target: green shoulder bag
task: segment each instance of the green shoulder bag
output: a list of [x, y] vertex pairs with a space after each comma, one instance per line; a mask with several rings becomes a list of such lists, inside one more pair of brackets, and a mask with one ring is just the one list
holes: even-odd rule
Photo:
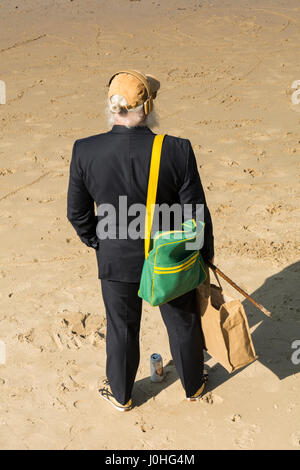
[[204, 236], [204, 222], [197, 222], [193, 219], [189, 220], [182, 224], [182, 230], [166, 231], [160, 231], [156, 232], [153, 238], [153, 245], [150, 251], [151, 229], [155, 207], [162, 146], [164, 135], [156, 135], [154, 139], [152, 151], [147, 196], [145, 227], [145, 257], [138, 294], [142, 298], [153, 306], [158, 306], [178, 297], [194, 289], [206, 279], [206, 273], [204, 261], [199, 250], [191, 250], [186, 248], [186, 243], [198, 242], [200, 238]]

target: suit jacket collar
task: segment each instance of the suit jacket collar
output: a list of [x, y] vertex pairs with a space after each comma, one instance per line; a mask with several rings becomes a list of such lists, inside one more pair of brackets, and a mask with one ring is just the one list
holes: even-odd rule
[[129, 128], [125, 127], [127, 126], [119, 125], [114, 125], [111, 130], [110, 132], [112, 133], [125, 134], [133, 134], [131, 133], [138, 134], [154, 134], [149, 127], [145, 126], [142, 127], [140, 126]]

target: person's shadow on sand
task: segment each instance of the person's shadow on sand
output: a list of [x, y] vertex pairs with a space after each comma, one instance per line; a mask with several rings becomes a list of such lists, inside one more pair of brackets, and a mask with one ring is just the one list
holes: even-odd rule
[[180, 378], [179, 377], [176, 370], [172, 360], [170, 360], [164, 367], [164, 378], [162, 382], [156, 383], [151, 382], [150, 376], [137, 381], [134, 386], [134, 398], [135, 406], [140, 406], [146, 402], [150, 399], [154, 398], [163, 390], [168, 387]]
[[[296, 262], [274, 275], [266, 279], [263, 285], [250, 295], [272, 313], [272, 317], [268, 318], [247, 299], [242, 302], [248, 317], [249, 327], [258, 325], [252, 334], [252, 338], [259, 361], [270, 370], [281, 380], [300, 371], [300, 364], [293, 363], [292, 356], [295, 352], [292, 345], [295, 340], [300, 340], [300, 262]], [[134, 392], [136, 405], [139, 406], [155, 396], [179, 378], [172, 361], [164, 369], [166, 374], [163, 382], [152, 384], [149, 377], [143, 379], [136, 382]], [[238, 374], [242, 369], [230, 374], [218, 363], [209, 370], [209, 379], [206, 389], [207, 393], [228, 380], [234, 375]], [[226, 290], [226, 282], [221, 280], [222, 287]], [[210, 358], [205, 352], [205, 360]], [[294, 355], [300, 359], [300, 353]]]

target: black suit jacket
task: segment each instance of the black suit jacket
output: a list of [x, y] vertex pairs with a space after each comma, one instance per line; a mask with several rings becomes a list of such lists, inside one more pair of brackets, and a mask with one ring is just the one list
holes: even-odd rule
[[[120, 125], [114, 125], [110, 131], [75, 141], [71, 160], [67, 204], [67, 217], [75, 229], [82, 242], [89, 246], [94, 246], [97, 257], [99, 278], [130, 282], [139, 282], [144, 260], [144, 239], [118, 239], [118, 229], [116, 239], [97, 239], [96, 226], [99, 219], [95, 213], [95, 202], [97, 207], [105, 203], [112, 204], [116, 209], [116, 218], [118, 227], [119, 196], [127, 196], [128, 206], [135, 203], [146, 204], [148, 180], [152, 147], [155, 134], [147, 127], [128, 128]], [[197, 167], [195, 156], [189, 140], [166, 135], [163, 143], [156, 203], [171, 205], [175, 203], [184, 204], [204, 204], [205, 238], [201, 252], [204, 259], [211, 259], [214, 253], [213, 231], [210, 213], [207, 207], [205, 197]], [[132, 220], [128, 216], [128, 223]]]

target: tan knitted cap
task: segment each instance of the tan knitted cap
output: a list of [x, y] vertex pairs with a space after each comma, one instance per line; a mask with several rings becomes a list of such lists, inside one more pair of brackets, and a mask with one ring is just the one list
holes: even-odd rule
[[148, 97], [155, 98], [158, 90], [160, 87], [160, 83], [158, 79], [152, 75], [145, 75], [136, 70], [131, 70], [129, 71], [123, 71], [119, 72], [112, 77], [109, 83], [108, 97], [109, 99], [114, 95], [119, 95], [124, 97], [128, 104], [127, 109], [134, 108], [146, 102]]

